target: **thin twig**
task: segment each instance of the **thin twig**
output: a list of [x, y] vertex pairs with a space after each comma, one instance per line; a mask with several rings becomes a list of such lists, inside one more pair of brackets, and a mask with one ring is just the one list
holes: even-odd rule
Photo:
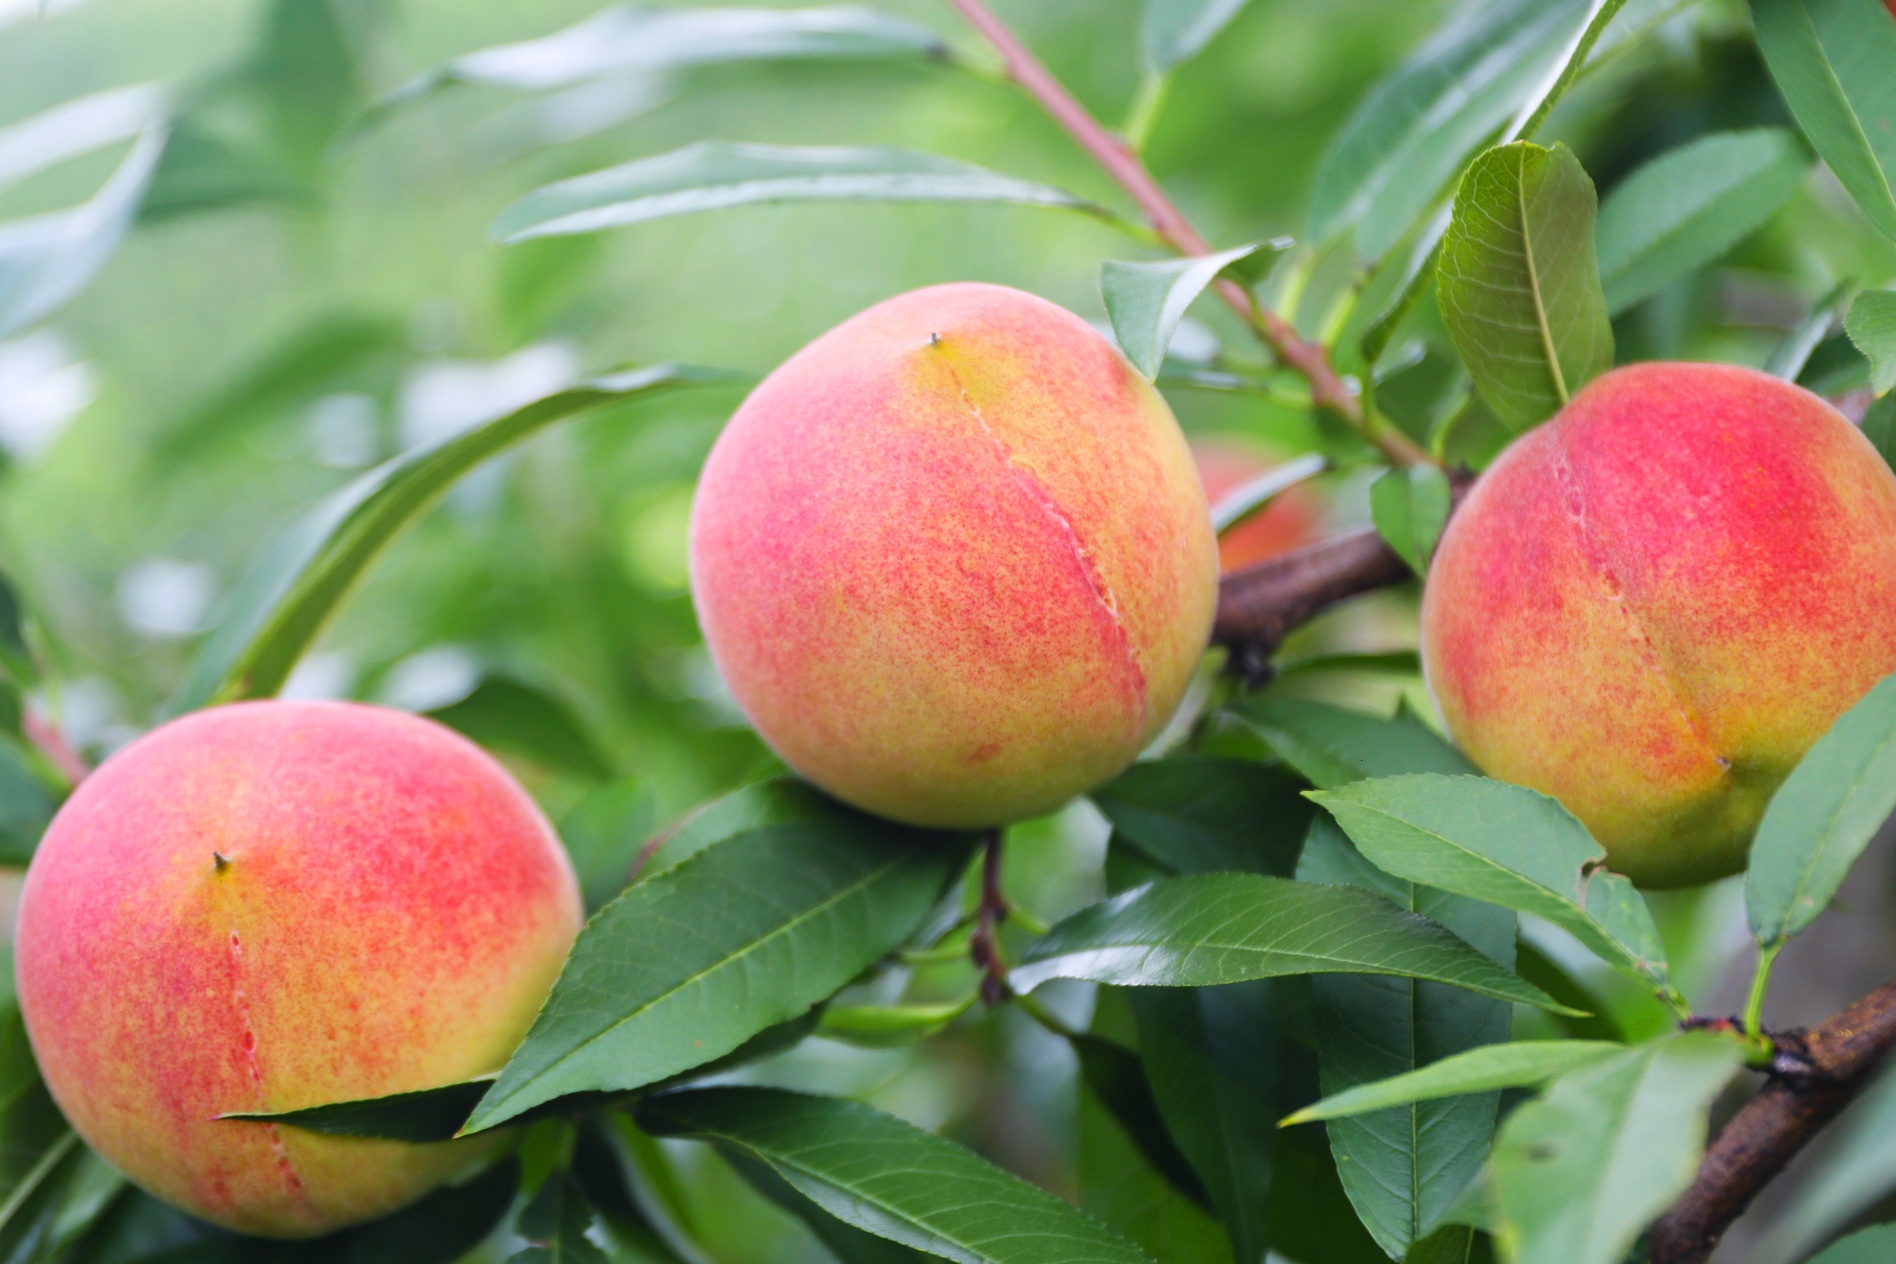
[[1776, 1035], [1777, 1054], [1765, 1085], [1728, 1123], [1710, 1147], [1691, 1188], [1649, 1232], [1651, 1264], [1704, 1264], [1730, 1225], [1831, 1119], [1860, 1094], [1881, 1062], [1896, 1045], [1896, 984], [1894, 980], [1808, 1032]]
[[[981, 0], [948, 0], [1001, 57], [1006, 74], [1038, 102], [1137, 204], [1155, 232], [1182, 255], [1198, 257], [1212, 253], [1212, 248], [1160, 186], [1131, 146], [1107, 130]], [[1397, 428], [1370, 425], [1358, 395], [1335, 370], [1323, 345], [1304, 339], [1287, 320], [1254, 299], [1245, 287], [1228, 278], [1216, 282], [1217, 293], [1275, 353], [1282, 363], [1309, 380], [1313, 401], [1339, 415], [1399, 466], [1433, 462], [1433, 458]]]
[[969, 944], [970, 955], [975, 965], [982, 973], [980, 992], [984, 1004], [993, 1007], [1005, 1003], [1012, 994], [1006, 980], [1006, 969], [999, 945], [999, 928], [1009, 911], [1002, 887], [1001, 864], [1004, 832], [996, 829], [988, 831], [984, 846], [981, 890], [974, 931]]

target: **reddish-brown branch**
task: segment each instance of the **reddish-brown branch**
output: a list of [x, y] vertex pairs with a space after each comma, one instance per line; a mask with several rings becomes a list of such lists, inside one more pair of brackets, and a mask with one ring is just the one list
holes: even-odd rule
[[1732, 1118], [1711, 1145], [1690, 1190], [1652, 1228], [1649, 1239], [1651, 1264], [1704, 1264], [1729, 1226], [1745, 1211], [1753, 1199], [1862, 1089], [1896, 1042], [1896, 981], [1892, 981], [1816, 1028], [1777, 1037], [1779, 1052], [1766, 1085]]
[[[1006, 73], [1043, 107], [1133, 200], [1161, 239], [1184, 256], [1212, 254], [1212, 248], [1162, 188], [1129, 145], [1105, 128], [981, 0], [948, 0], [1001, 57]], [[1270, 346], [1282, 363], [1308, 380], [1315, 403], [1338, 414], [1376, 445], [1397, 465], [1429, 463], [1429, 455], [1396, 428], [1370, 425], [1357, 395], [1335, 370], [1323, 345], [1304, 339], [1287, 320], [1256, 301], [1244, 286], [1225, 278], [1215, 285], [1220, 297]]]
[[1268, 664], [1286, 636], [1326, 608], [1352, 597], [1402, 582], [1413, 574], [1374, 530], [1365, 528], [1287, 553], [1229, 574], [1221, 582], [1212, 639], [1231, 650], [1233, 669], [1254, 683], [1268, 675]]

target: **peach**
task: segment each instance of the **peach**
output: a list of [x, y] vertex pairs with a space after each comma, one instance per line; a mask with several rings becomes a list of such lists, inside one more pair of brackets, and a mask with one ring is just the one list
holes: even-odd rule
[[1557, 796], [1604, 844], [1613, 868], [1650, 887], [1692, 885], [1741, 870], [1763, 808], [1790, 769], [1835, 719], [1896, 665], [1896, 478], [1860, 432], [1818, 396], [1759, 372], [1715, 364], [1649, 364], [1615, 370], [1586, 386], [1552, 421], [1517, 440], [1482, 477], [1452, 521], [1431, 566], [1421, 614], [1426, 676], [1451, 735], [1485, 772]]
[[424, 1145], [330, 1136], [268, 1123], [219, 1120], [227, 1112], [272, 1112], [437, 1086], [499, 1069], [528, 1028], [582, 922], [575, 875], [545, 818], [508, 774], [477, 747], [430, 720], [355, 704], [269, 701], [224, 706], [167, 723], [112, 757], [77, 789], [46, 833], [27, 875], [17, 927], [17, 986], [32, 1045], [51, 1092], [85, 1142], [142, 1187], [195, 1215], [246, 1233], [303, 1238], [392, 1212], [481, 1158], [487, 1141]]
[[1044, 813], [1122, 770], [1170, 718], [1207, 644], [1215, 599], [1216, 549], [1204, 496], [1183, 437], [1163, 400], [1106, 340], [1072, 313], [1016, 289], [957, 283], [906, 293], [867, 310], [814, 341], [770, 375], [736, 412], [706, 461], [692, 515], [691, 564], [696, 607], [713, 658], [752, 725], [789, 765], [831, 793], [871, 812], [926, 827], [985, 827]]
[[[1220, 571], [1225, 574], [1258, 563], [1314, 541], [1321, 507], [1308, 488], [1299, 485], [1279, 494], [1264, 510], [1227, 532], [1219, 541]], [[1271, 470], [1278, 463], [1252, 447], [1229, 441], [1193, 442], [1192, 451], [1208, 500], [1213, 506], [1243, 484]]]

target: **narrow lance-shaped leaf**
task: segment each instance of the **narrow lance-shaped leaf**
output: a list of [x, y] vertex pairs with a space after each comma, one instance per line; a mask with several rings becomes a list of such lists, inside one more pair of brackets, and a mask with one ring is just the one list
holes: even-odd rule
[[1492, 1186], [1502, 1223], [1497, 1236], [1507, 1257], [1521, 1264], [1620, 1264], [1645, 1226], [1675, 1200], [1691, 1181], [1703, 1152], [1710, 1104], [1743, 1061], [1739, 1043], [1703, 1033], [1685, 1033], [1635, 1047], [1564, 1075], [1541, 1098], [1518, 1109], [1503, 1126], [1492, 1157]]
[[1646, 981], [1675, 1005], [1684, 1005], [1669, 983], [1663, 946], [1647, 905], [1628, 880], [1605, 869], [1605, 851], [1562, 805], [1539, 792], [1483, 778], [1413, 775], [1366, 781], [1310, 796], [1329, 811], [1370, 861], [1395, 876], [1541, 916], [1568, 930], [1611, 965]]
[[[1493, 1138], [1499, 1099], [1492, 1091], [1453, 1099], [1394, 1104], [1379, 1113], [1335, 1121], [1326, 1131], [1341, 1183], [1365, 1227], [1391, 1257], [1403, 1257], [1478, 1172]], [[1507, 1038], [1513, 1011], [1508, 1003], [1453, 988], [1402, 978], [1329, 974], [1311, 981], [1321, 1091], [1333, 1093], [1425, 1066]], [[1442, 924], [1501, 965], [1513, 966], [1517, 919], [1510, 909], [1410, 883], [1379, 871], [1362, 857], [1326, 816], [1314, 822], [1297, 871], [1302, 881], [1352, 884], [1384, 895], [1398, 906]]]
[[541, 38], [482, 49], [456, 58], [445, 66], [404, 86], [382, 103], [383, 110], [410, 103], [448, 84], [468, 83], [530, 92], [558, 89], [613, 76], [648, 75], [718, 63], [804, 59], [855, 59], [926, 56], [948, 60], [952, 54], [946, 42], [925, 26], [863, 6], [835, 5], [795, 9], [725, 6], [694, 9], [632, 8], [615, 4], [567, 28]]
[[78, 294], [107, 262], [130, 227], [167, 141], [161, 125], [153, 125], [142, 134], [98, 192], [89, 201], [70, 209], [0, 223], [0, 339], [46, 317]]
[[1159, 880], [1078, 911], [1032, 944], [1010, 977], [1016, 987], [1027, 991], [1053, 978], [1070, 978], [1125, 986], [1200, 987], [1290, 975], [1333, 973], [1385, 974], [1425, 979], [1520, 1003], [1556, 1010], [1564, 1008], [1433, 922], [1401, 910], [1382, 897], [1357, 888], [1325, 886], [1251, 874], [1212, 874]]
[[[1107, 261], [1101, 266], [1100, 291], [1118, 343], [1136, 369], [1150, 381], [1156, 376], [1172, 337], [1191, 302], [1229, 266], [1256, 253], [1262, 245], [1255, 243], [1206, 256], [1146, 262]], [[1272, 242], [1272, 250], [1281, 250], [1287, 243]]]
[[456, 730], [487, 747], [520, 755], [555, 769], [598, 781], [611, 780], [616, 768], [583, 719], [566, 701], [540, 687], [503, 675], [487, 675], [465, 697], [427, 713], [429, 717]]
[[1871, 0], [1752, 0], [1753, 25], [1764, 61], [1802, 131], [1873, 225], [1889, 238], [1896, 239], [1896, 78], [1888, 70], [1896, 61], [1896, 14]]
[[1476, 159], [1462, 179], [1437, 267], [1437, 293], [1444, 320], [1482, 396], [1506, 425], [1521, 431], [1548, 418], [1578, 390], [1613, 363], [1613, 338], [1596, 260], [1594, 234], [1596, 205], [1593, 184], [1575, 156], [1562, 144], [1548, 150], [1524, 141], [1491, 149]]
[[592, 232], [673, 216], [758, 204], [803, 201], [927, 201], [1030, 205], [1077, 211], [1118, 224], [1124, 223], [1104, 208], [1054, 187], [1018, 179], [930, 153], [885, 147], [792, 147], [705, 141], [666, 153], [548, 185], [531, 193], [502, 211], [489, 230], [493, 241], [511, 243], [537, 237]]
[[657, 1135], [698, 1138], [765, 1163], [827, 1213], [860, 1230], [963, 1264], [1152, 1264], [1145, 1252], [1059, 1199], [1004, 1172], [963, 1148], [859, 1103], [765, 1088], [723, 1087], [667, 1094], [644, 1101], [636, 1112], [640, 1126]]
[[1317, 173], [1311, 199], [1312, 240], [1325, 241], [1355, 225], [1359, 253], [1380, 259], [1439, 198], [1472, 152], [1492, 138], [1554, 68], [1587, 17], [1587, 0], [1503, 0], [1467, 9], [1417, 51], [1364, 99], [1328, 149]]
[[1141, 20], [1140, 37], [1147, 65], [1155, 73], [1167, 73], [1202, 50], [1243, 10], [1249, 0], [1146, 0]]
[[1328, 459], [1319, 454], [1307, 454], [1277, 466], [1240, 484], [1224, 494], [1212, 506], [1213, 529], [1221, 537], [1268, 508], [1278, 497], [1292, 488], [1324, 472], [1329, 466]]
[[1880, 394], [1896, 387], [1896, 291], [1868, 291], [1858, 296], [1846, 317], [1845, 328], [1851, 340], [1872, 363], [1872, 387]]
[[1896, 391], [1885, 395], [1873, 403], [1865, 415], [1862, 425], [1862, 431], [1892, 470], [1896, 470]]
[[940, 1257], [868, 1232], [838, 1218], [804, 1196], [770, 1165], [739, 1150], [727, 1148], [722, 1152], [725, 1159], [751, 1187], [784, 1210], [802, 1220], [814, 1235], [836, 1258], [839, 1264], [931, 1264]]
[[969, 855], [966, 839], [895, 826], [811, 796], [805, 802], [749, 830], [726, 837], [620, 895], [587, 925], [533, 1027], [465, 1128], [484, 1130], [572, 1092], [633, 1090], [703, 1064], [736, 1048], [756, 1033], [804, 1014], [906, 940]]
[[1751, 929], [1761, 945], [1770, 949], [1803, 929], [1827, 907], [1855, 861], [1896, 806], [1896, 676], [1884, 679], [1845, 713], [1802, 759], [1770, 801], [1752, 846], [1746, 881], [1746, 897]]
[[70, 100], [0, 130], [0, 191], [71, 159], [137, 136], [164, 117], [164, 97], [158, 86], [148, 84], [113, 89]]
[[1083, 1081], [1136, 1146], [1148, 1163], [1178, 1190], [1200, 1206], [1209, 1209], [1212, 1202], [1206, 1188], [1171, 1135], [1141, 1057], [1112, 1040], [1077, 1031], [1068, 1038], [1078, 1060]]
[[1491, 1044], [1445, 1058], [1413, 1071], [1332, 1094], [1282, 1120], [1284, 1126], [1354, 1116], [1412, 1102], [1421, 1102], [1462, 1095], [1487, 1093], [1502, 1089], [1538, 1087], [1582, 1066], [1624, 1051], [1626, 1046], [1613, 1041], [1553, 1040]]
[[1627, 177], [1600, 205], [1596, 235], [1599, 264], [1608, 311], [1615, 314], [1716, 260], [1768, 221], [1795, 193], [1812, 166], [1806, 150], [1790, 132], [1774, 128], [1709, 135], [1661, 155]]
[[1420, 464], [1402, 469], [1392, 469], [1379, 476], [1370, 489], [1372, 520], [1382, 538], [1420, 576], [1425, 576], [1435, 548], [1447, 524], [1453, 495], [1447, 477], [1434, 465]]
[[1275, 752], [1318, 787], [1326, 790], [1367, 777], [1382, 777], [1421, 771], [1444, 773], [1472, 773], [1476, 770], [1458, 751], [1412, 715], [1400, 713], [1391, 719], [1300, 699], [1267, 697], [1238, 704], [1234, 712], [1269, 743]]
[[498, 419], [413, 450], [365, 474], [326, 500], [277, 540], [235, 592], [170, 706], [175, 714], [222, 700], [273, 695], [359, 578], [392, 538], [435, 502], [455, 481], [482, 462], [555, 422], [596, 408], [677, 387], [728, 383], [734, 376], [724, 371], [663, 365], [604, 377], [540, 399]]

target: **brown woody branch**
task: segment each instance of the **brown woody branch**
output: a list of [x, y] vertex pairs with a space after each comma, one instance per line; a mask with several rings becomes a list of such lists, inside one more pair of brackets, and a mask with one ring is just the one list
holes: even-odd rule
[[1254, 684], [1268, 677], [1269, 662], [1288, 635], [1323, 610], [1349, 598], [1394, 585], [1413, 577], [1408, 565], [1393, 552], [1373, 529], [1363, 528], [1275, 557], [1227, 575], [1220, 586], [1212, 640], [1229, 648], [1233, 670]]
[[[948, 0], [1001, 57], [1006, 74], [1038, 102], [1137, 204], [1157, 236], [1182, 255], [1200, 256], [1212, 253], [1211, 247], [1150, 173], [1136, 152], [1125, 141], [1105, 128], [981, 0]], [[1282, 363], [1309, 381], [1314, 404], [1336, 413], [1398, 465], [1430, 463], [1432, 458], [1397, 428], [1370, 423], [1357, 394], [1335, 370], [1324, 345], [1304, 339], [1289, 321], [1255, 300], [1245, 287], [1227, 278], [1215, 283], [1220, 297], [1272, 349]]]
[[1816, 1028], [1776, 1036], [1777, 1053], [1765, 1085], [1726, 1125], [1709, 1149], [1691, 1188], [1649, 1232], [1651, 1264], [1704, 1264], [1728, 1228], [1813, 1137], [1862, 1091], [1877, 1068], [1896, 1045], [1896, 981], [1890, 982]]

